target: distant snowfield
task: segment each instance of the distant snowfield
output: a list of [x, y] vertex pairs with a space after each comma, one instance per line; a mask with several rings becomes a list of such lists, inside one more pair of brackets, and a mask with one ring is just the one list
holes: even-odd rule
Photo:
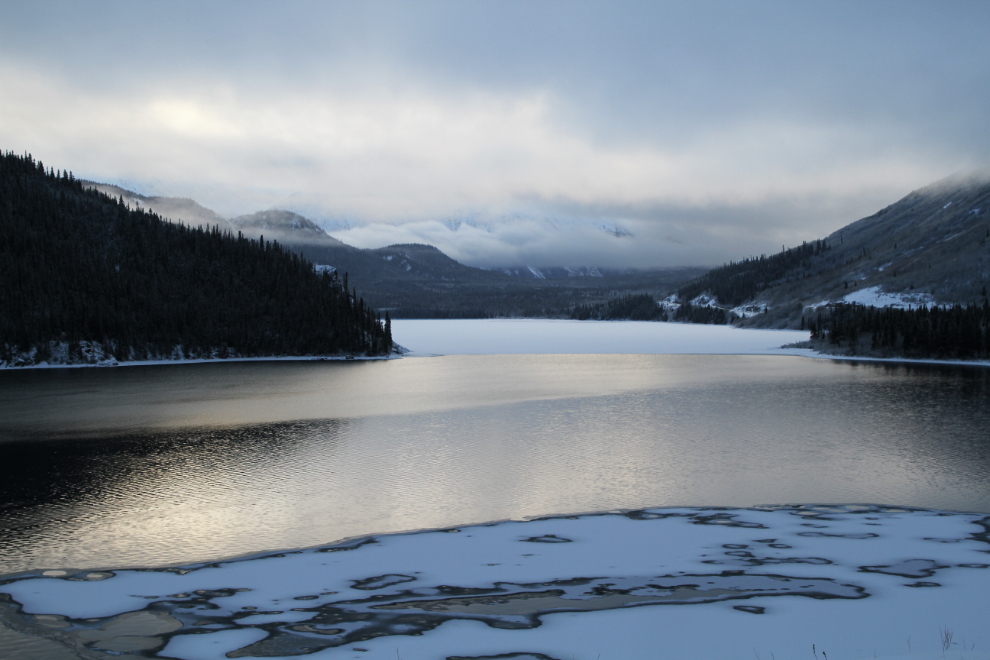
[[808, 340], [808, 331], [742, 329], [724, 326], [672, 323], [624, 321], [579, 321], [536, 319], [500, 319], [408, 320], [392, 320], [392, 333], [394, 341], [410, 350], [409, 356], [464, 354], [752, 354], [775, 355], [815, 355], [808, 349], [781, 349], [782, 345]]
[[904, 309], [913, 309], [923, 306], [931, 306], [935, 301], [930, 294], [922, 292], [912, 293], [884, 293], [879, 285], [845, 295], [842, 300], [848, 303], [856, 303], [868, 306], [881, 307], [890, 307]]
[[332, 546], [172, 569], [81, 572], [51, 571], [25, 576], [1, 586], [24, 610], [5, 607], [2, 616], [16, 628], [109, 656], [138, 650], [186, 660], [219, 660], [226, 657], [389, 658], [404, 660], [455, 658], [523, 658], [545, 660], [720, 659], [755, 658], [760, 660], [889, 658], [986, 660], [990, 655], [987, 595], [990, 591], [990, 516], [874, 506], [800, 506], [741, 509], [661, 509], [507, 522], [361, 539]]

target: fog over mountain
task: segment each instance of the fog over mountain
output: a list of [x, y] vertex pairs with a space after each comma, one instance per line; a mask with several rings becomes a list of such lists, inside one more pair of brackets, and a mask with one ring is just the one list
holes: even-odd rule
[[143, 3], [103, 0], [97, 3], [0, 1], [0, 148], [30, 153], [47, 163], [70, 163], [79, 178], [119, 185], [147, 197], [189, 198], [227, 219], [272, 209], [297, 212], [353, 246], [372, 247], [411, 242], [432, 244], [463, 263], [479, 266], [659, 267], [712, 265], [820, 237], [952, 172], [985, 165], [990, 148], [990, 40], [990, 4], [979, 2], [926, 3], [632, 2], [367, 3], [297, 2], [284, 5], [247, 1]]

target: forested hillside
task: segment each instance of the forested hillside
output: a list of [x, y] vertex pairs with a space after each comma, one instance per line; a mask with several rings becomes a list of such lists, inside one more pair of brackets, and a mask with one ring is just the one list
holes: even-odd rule
[[814, 241], [770, 255], [746, 259], [714, 269], [677, 289], [680, 303], [706, 296], [705, 305], [715, 304], [732, 313], [740, 325], [797, 328], [823, 306], [855, 303], [878, 306], [961, 306], [981, 304], [990, 280], [990, 173], [957, 174], [913, 192], [876, 213], [837, 230], [824, 239]]
[[40, 161], [8, 152], [0, 157], [0, 329], [0, 359], [9, 364], [44, 362], [82, 362], [95, 359], [93, 345], [101, 357], [123, 360], [188, 357], [361, 354], [384, 355], [391, 351], [390, 320], [383, 321], [333, 272], [316, 273], [312, 263], [266, 239], [255, 240], [227, 231], [169, 223], [154, 214], [128, 208], [123, 201], [84, 187], [68, 173], [46, 169]]
[[691, 300], [703, 293], [710, 293], [722, 304], [733, 307], [751, 299], [764, 290], [794, 278], [807, 276], [807, 272], [796, 272], [800, 269], [811, 269], [812, 259], [829, 250], [828, 244], [820, 239], [810, 243], [805, 243], [798, 247], [787, 249], [772, 255], [749, 258], [713, 269], [701, 277], [691, 281], [678, 289], [678, 296], [685, 300]]
[[570, 318], [576, 320], [620, 320], [667, 321], [667, 314], [650, 294], [631, 295], [616, 297], [602, 303], [590, 305], [576, 305], [571, 313]]

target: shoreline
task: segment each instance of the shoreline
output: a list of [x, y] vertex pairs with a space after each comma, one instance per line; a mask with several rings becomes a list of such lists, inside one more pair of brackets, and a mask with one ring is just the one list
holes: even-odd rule
[[957, 510], [919, 506], [860, 502], [832, 503], [808, 502], [804, 503], [782, 503], [747, 506], [715, 505], [702, 506], [682, 505], [668, 505], [541, 514], [516, 518], [505, 518], [462, 523], [438, 527], [413, 528], [395, 531], [368, 532], [303, 546], [266, 548], [230, 555], [224, 555], [197, 560], [159, 564], [96, 565], [84, 567], [51, 566], [0, 574], [0, 590], [5, 583], [29, 578], [56, 577], [62, 578], [76, 574], [122, 571], [149, 571], [168, 572], [180, 569], [196, 570], [223, 563], [248, 562], [290, 554], [334, 549], [349, 550], [378, 539], [440, 533], [454, 533], [467, 529], [526, 523], [580, 519], [608, 516], [632, 517], [644, 512], [657, 513], [674, 513], [686, 511], [737, 514], [748, 512], [769, 512], [789, 510], [806, 510], [811, 511], [842, 510], [848, 513], [859, 513], [870, 510], [898, 511], [908, 513], [927, 513], [960, 516], [983, 516], [990, 519], [990, 511]]
[[[314, 362], [359, 361], [383, 361], [410, 358], [422, 358], [469, 354], [480, 355], [493, 354], [480, 351], [475, 353], [452, 352], [448, 353], [420, 352], [411, 349], [386, 356], [283, 356], [189, 359], [120, 361], [96, 363], [52, 364], [45, 362], [41, 364], [13, 366], [0, 361], [0, 372], [30, 370], [99, 368], [131, 367], [243, 362]], [[645, 355], [726, 355], [787, 357], [895, 364], [918, 364], [952, 366], [990, 367], [990, 360], [971, 360], [924, 358], [860, 356], [824, 353], [808, 348], [794, 348], [786, 346], [762, 351], [713, 352], [639, 353]], [[625, 354], [621, 353], [596, 353], [600, 355]], [[578, 353], [558, 353], [564, 355]]]
[[990, 361], [984, 361], [976, 360], [972, 361], [962, 360], [941, 360], [933, 358], [881, 357], [845, 355], [838, 355], [818, 352], [813, 349], [801, 348], [789, 348], [781, 347], [781, 350], [794, 351], [786, 353], [769, 353], [765, 355], [790, 355], [815, 359], [825, 359], [841, 361], [874, 362], [900, 364], [925, 364], [947, 366], [963, 366], [990, 367]]
[[219, 358], [208, 358], [164, 360], [115, 361], [108, 363], [51, 364], [46, 362], [34, 365], [12, 366], [4, 363], [0, 365], [0, 372], [9, 370], [14, 371], [37, 369], [113, 368], [118, 367], [181, 365], [211, 363], [246, 362], [291, 361], [376, 361], [397, 359], [403, 356], [394, 354], [387, 356], [277, 356], [255, 357]]

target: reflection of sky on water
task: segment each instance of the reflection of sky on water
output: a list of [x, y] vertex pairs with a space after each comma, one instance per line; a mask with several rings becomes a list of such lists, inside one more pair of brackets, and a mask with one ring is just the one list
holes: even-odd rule
[[549, 514], [656, 506], [749, 505], [784, 502], [876, 502], [990, 512], [990, 451], [983, 440], [990, 423], [987, 370], [870, 364], [749, 356], [533, 356], [456, 356], [375, 363], [250, 363], [119, 369], [5, 373], [0, 386], [5, 407], [0, 437], [22, 436], [1, 444], [2, 573], [33, 568], [164, 565], [288, 547], [303, 547], [352, 536]]

